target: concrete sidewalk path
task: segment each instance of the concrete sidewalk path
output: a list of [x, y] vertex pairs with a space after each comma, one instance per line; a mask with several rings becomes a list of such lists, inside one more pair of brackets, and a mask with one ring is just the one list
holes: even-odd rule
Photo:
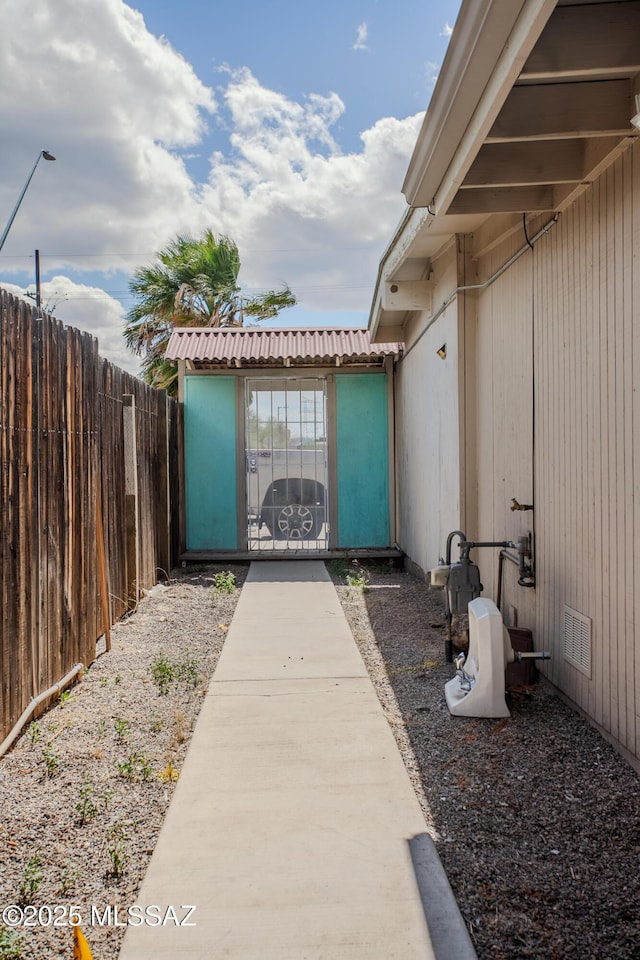
[[475, 955], [394, 740], [323, 563], [316, 561], [253, 562], [195, 729], [183, 769], [137, 901], [139, 905], [173, 906], [180, 919], [183, 905], [196, 905], [189, 926], [175, 926], [170, 914], [167, 926], [128, 926], [119, 960], [419, 960], [471, 960]]

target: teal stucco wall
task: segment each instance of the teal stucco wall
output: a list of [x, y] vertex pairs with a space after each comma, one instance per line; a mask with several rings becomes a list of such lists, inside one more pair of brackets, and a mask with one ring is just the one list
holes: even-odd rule
[[389, 479], [387, 399], [387, 377], [383, 374], [341, 374], [335, 376], [336, 392], [336, 435], [338, 518], [338, 547], [389, 547]]
[[238, 550], [237, 492], [236, 378], [223, 376], [186, 376], [184, 382], [184, 418], [186, 507], [186, 545], [188, 550]]

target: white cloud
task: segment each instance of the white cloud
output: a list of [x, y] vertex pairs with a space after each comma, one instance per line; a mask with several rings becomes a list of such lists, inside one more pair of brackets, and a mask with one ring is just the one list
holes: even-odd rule
[[365, 21], [358, 26], [356, 40], [353, 46], [353, 50], [363, 50], [368, 51], [369, 47], [367, 46], [368, 34], [368, 26]]
[[438, 77], [441, 66], [441, 64], [431, 61], [425, 61], [425, 78], [430, 87], [434, 87]]
[[451, 37], [453, 31], [453, 27], [446, 21], [440, 36], [447, 38]]
[[[336, 92], [313, 93], [297, 102], [261, 85], [248, 69], [229, 73], [222, 91], [215, 95], [168, 43], [149, 34], [140, 15], [120, 0], [2, 0], [2, 20], [12, 28], [0, 31], [0, 113], [3, 135], [0, 141], [0, 214], [10, 211], [40, 148], [49, 149], [59, 160], [39, 166], [0, 258], [0, 280], [11, 279], [11, 270], [30, 271], [34, 247], [40, 248], [47, 271], [58, 273], [43, 289], [55, 284], [68, 296], [55, 311], [65, 321], [97, 333], [104, 353], [122, 365], [133, 364], [120, 342], [123, 308], [102, 291], [94, 272], [85, 291], [77, 281], [81, 271], [133, 270], [178, 232], [200, 233], [205, 227], [230, 234], [240, 245], [243, 285], [255, 291], [288, 282], [306, 307], [323, 312], [331, 309], [367, 311], [369, 307], [379, 258], [406, 204], [399, 191], [423, 116], [381, 119], [362, 134], [360, 150], [343, 153], [336, 133], [346, 106]], [[229, 132], [230, 150], [212, 155], [209, 181], [199, 184], [191, 180], [183, 158], [189, 154], [208, 154], [207, 123], [221, 122]], [[366, 23], [357, 36], [366, 42]], [[76, 283], [63, 274], [73, 269]]]
[[361, 135], [362, 149], [357, 153], [341, 154], [331, 131], [345, 108], [336, 94], [310, 97], [301, 105], [262, 87], [247, 69], [234, 75], [226, 93], [226, 105], [231, 115], [233, 156], [213, 155], [209, 184], [202, 191], [202, 203], [210, 218], [238, 240], [243, 260], [243, 281], [256, 289], [285, 278], [305, 302], [314, 308], [367, 309], [380, 253], [405, 206], [399, 190], [423, 115], [400, 120], [385, 117]]
[[[141, 360], [126, 348], [122, 334], [125, 312], [122, 304], [97, 287], [73, 282], [67, 276], [55, 276], [41, 285], [42, 309], [65, 324], [90, 333], [98, 339], [100, 355], [116, 365], [138, 375]], [[2, 288], [34, 305], [34, 299], [28, 296], [22, 287], [12, 283], [2, 282]]]
[[142, 16], [119, 0], [3, 0], [2, 13], [5, 29], [0, 30], [0, 114], [2, 118], [0, 209], [10, 210], [39, 149], [45, 147], [57, 157], [57, 164], [41, 164], [2, 253], [39, 248], [75, 253], [143, 249], [155, 246], [155, 237], [163, 239], [174, 230], [181, 211], [191, 202], [195, 190], [178, 151], [199, 144], [206, 130], [205, 118], [216, 110], [213, 93], [198, 78], [190, 65], [171, 46], [147, 32]]

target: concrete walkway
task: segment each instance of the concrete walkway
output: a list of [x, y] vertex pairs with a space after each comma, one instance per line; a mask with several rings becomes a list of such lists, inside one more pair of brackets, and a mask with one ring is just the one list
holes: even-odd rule
[[323, 564], [317, 561], [253, 562], [200, 715], [177, 787], [138, 898], [139, 905], [173, 906], [180, 918], [182, 905], [196, 905], [189, 926], [128, 926], [119, 960], [411, 960], [471, 960], [475, 955], [392, 735]]

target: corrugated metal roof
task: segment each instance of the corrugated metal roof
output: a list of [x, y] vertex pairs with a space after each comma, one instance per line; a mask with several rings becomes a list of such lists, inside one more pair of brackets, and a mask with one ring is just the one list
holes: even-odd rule
[[185, 328], [174, 330], [165, 353], [166, 359], [234, 365], [238, 363], [320, 363], [380, 361], [387, 356], [397, 356], [402, 353], [403, 343], [372, 343], [367, 328], [245, 328]]

